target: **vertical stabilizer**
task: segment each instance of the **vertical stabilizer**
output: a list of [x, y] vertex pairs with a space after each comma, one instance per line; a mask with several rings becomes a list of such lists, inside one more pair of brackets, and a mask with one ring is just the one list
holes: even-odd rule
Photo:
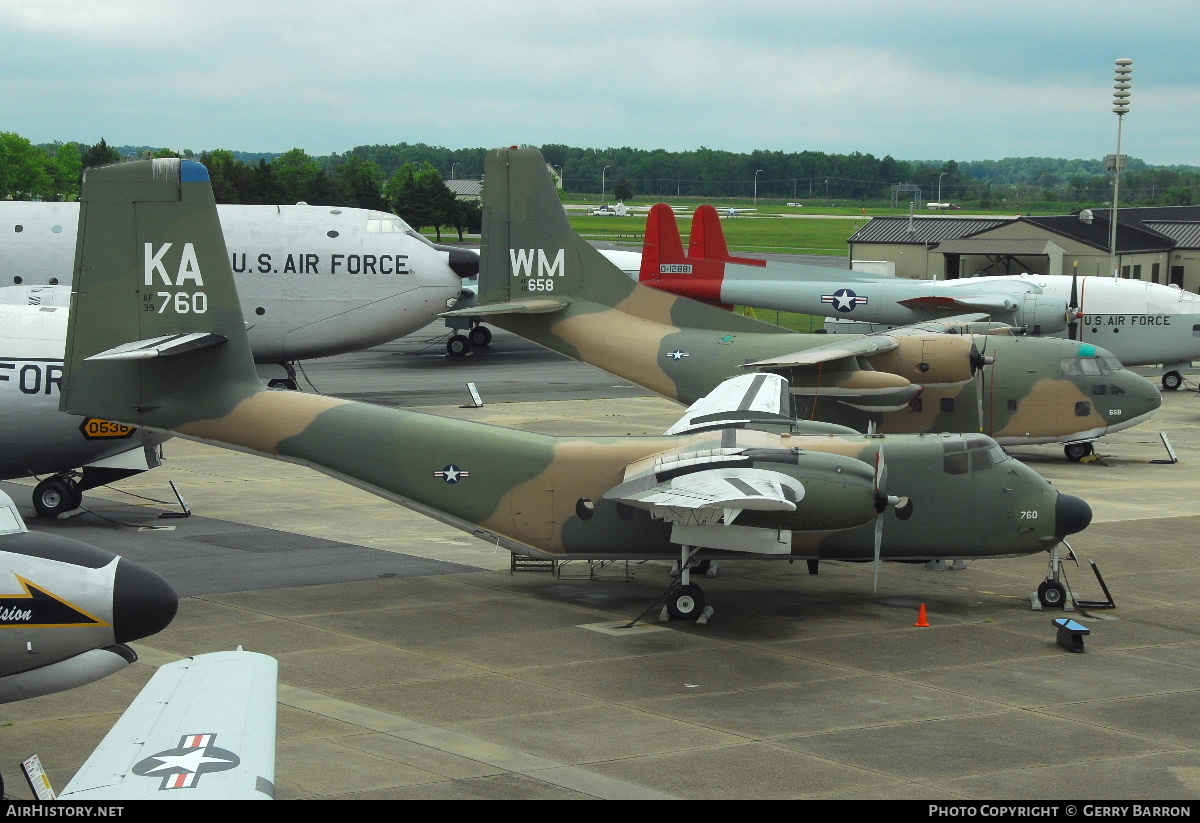
[[76, 252], [73, 299], [69, 325], [61, 408], [68, 412], [166, 428], [180, 419], [223, 415], [243, 395], [261, 389], [254, 367], [207, 170], [201, 163], [171, 158], [115, 165], [88, 170], [84, 176]]
[[766, 267], [766, 261], [751, 258], [735, 257], [730, 255], [717, 210], [711, 204], [704, 204], [697, 208], [693, 216], [688, 255], [692, 260], [713, 260], [762, 267]]
[[645, 231], [639, 280], [643, 283], [659, 279], [664, 273], [662, 266], [684, 264], [686, 260], [676, 217], [670, 206], [660, 203], [654, 205], [649, 212]]

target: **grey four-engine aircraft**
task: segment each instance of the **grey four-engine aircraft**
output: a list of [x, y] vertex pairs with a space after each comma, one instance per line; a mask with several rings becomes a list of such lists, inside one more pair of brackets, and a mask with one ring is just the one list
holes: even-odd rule
[[[716, 210], [707, 205], [696, 209], [686, 255], [673, 211], [660, 203], [651, 209], [639, 269], [639, 282], [670, 292], [728, 306], [745, 305], [874, 324], [865, 328], [885, 328], [976, 311], [1028, 334], [1063, 336], [1106, 348], [1126, 366], [1164, 365], [1163, 387], [1171, 391], [1182, 383], [1181, 370], [1200, 357], [1200, 296], [1171, 286], [1109, 277], [1066, 275], [1022, 275], [975, 277], [944, 281], [913, 280], [862, 272], [733, 256], [729, 252]], [[837, 332], [863, 333], [856, 322], [826, 325]]]
[[[693, 619], [704, 612], [704, 594], [689, 576], [690, 561], [710, 557], [837, 559], [864, 562], [1017, 555], [1048, 550], [1087, 525], [1092, 514], [1084, 501], [1058, 491], [983, 435], [873, 436], [818, 422], [795, 422], [792, 396], [780, 376], [754, 373], [720, 389], [661, 437], [553, 437], [327, 397], [267, 390], [256, 375], [206, 169], [198, 163], [171, 159], [139, 162], [89, 170], [84, 177], [78, 258], [62, 392], [62, 410], [150, 428], [315, 468], [519, 554], [546, 558], [679, 560], [681, 583], [666, 597], [672, 616]], [[506, 191], [520, 180], [521, 170], [508, 162], [517, 152], [500, 151], [489, 162], [488, 185]], [[172, 283], [166, 286], [148, 261], [160, 262]]]

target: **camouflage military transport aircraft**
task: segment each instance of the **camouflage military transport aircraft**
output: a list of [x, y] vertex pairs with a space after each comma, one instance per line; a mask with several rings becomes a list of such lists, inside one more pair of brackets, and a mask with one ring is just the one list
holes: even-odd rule
[[[785, 380], [775, 375], [751, 374], [713, 394], [662, 437], [552, 437], [327, 397], [267, 390], [256, 376], [206, 170], [198, 163], [171, 159], [140, 162], [89, 170], [84, 182], [75, 285], [62, 390], [63, 410], [174, 432], [183, 436], [313, 467], [517, 553], [558, 559], [679, 559], [684, 572], [667, 606], [677, 617], [694, 618], [703, 611], [703, 594], [687, 575], [692, 559], [727, 556], [877, 561], [1015, 555], [1047, 550], [1091, 521], [1087, 503], [1059, 492], [983, 435], [865, 436], [830, 424], [792, 422]], [[889, 494], [888, 480], [910, 501]]]
[[478, 305], [464, 311], [563, 354], [597, 366], [672, 399], [690, 404], [727, 378], [750, 369], [776, 372], [789, 379], [796, 418], [834, 422], [865, 432], [872, 423], [883, 433], [983, 432], [1004, 445], [1066, 442], [1069, 456], [1076, 460], [1090, 453], [1094, 438], [1144, 421], [1162, 403], [1155, 385], [1126, 369], [1104, 349], [1070, 340], [936, 333], [917, 326], [882, 334], [829, 336], [800, 334], [633, 282], [571, 229], [539, 151], [513, 148], [488, 153]]

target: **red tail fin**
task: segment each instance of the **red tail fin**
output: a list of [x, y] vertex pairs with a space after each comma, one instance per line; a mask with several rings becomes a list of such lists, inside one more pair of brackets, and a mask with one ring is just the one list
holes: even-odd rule
[[729, 253], [718, 213], [712, 205], [704, 204], [697, 208], [694, 214], [689, 246], [688, 257], [694, 260], [717, 260], [745, 265], [766, 266], [766, 261], [749, 258], [732, 257]]
[[681, 237], [673, 210], [668, 205], [660, 203], [652, 207], [647, 218], [639, 280], [643, 282], [659, 279], [662, 271], [661, 264], [686, 263]]

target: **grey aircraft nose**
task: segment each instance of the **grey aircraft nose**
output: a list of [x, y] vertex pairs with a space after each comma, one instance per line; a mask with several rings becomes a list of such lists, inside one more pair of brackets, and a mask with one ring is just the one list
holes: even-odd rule
[[113, 594], [113, 626], [116, 642], [125, 643], [147, 637], [160, 631], [170, 624], [178, 610], [178, 596], [168, 582], [159, 574], [123, 558], [119, 562], [116, 570]]
[[1055, 507], [1055, 537], [1061, 540], [1068, 536], [1082, 531], [1090, 524], [1092, 517], [1092, 511], [1089, 505], [1083, 500], [1075, 496], [1059, 493]]

